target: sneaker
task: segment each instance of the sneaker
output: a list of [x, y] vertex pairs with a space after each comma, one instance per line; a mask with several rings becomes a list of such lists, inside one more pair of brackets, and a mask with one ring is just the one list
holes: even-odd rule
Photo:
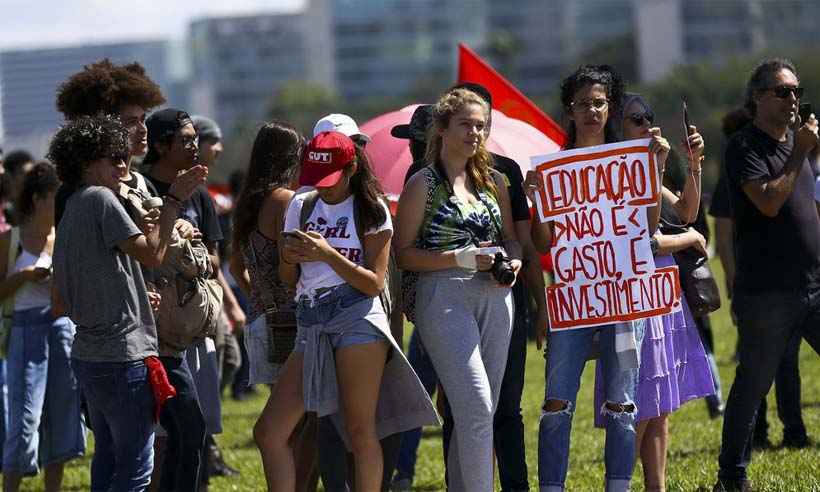
[[810, 438], [805, 434], [794, 436], [784, 436], [782, 443], [782, 447], [792, 449], [802, 449], [808, 447], [810, 444]]

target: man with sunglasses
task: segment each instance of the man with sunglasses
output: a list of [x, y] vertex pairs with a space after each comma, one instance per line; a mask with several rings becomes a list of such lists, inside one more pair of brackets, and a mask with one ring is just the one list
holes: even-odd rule
[[798, 104], [803, 93], [794, 65], [782, 58], [763, 61], [752, 73], [746, 89], [746, 105], [754, 121], [733, 135], [727, 146], [725, 160], [735, 227], [736, 268], [732, 306], [737, 318], [739, 338], [739, 363], [726, 406], [716, 491], [751, 490], [746, 471], [751, 460], [751, 439], [759, 400], [768, 392], [786, 348], [794, 337], [803, 337], [820, 354], [820, 220], [813, 200], [814, 180], [808, 157], [818, 144], [818, 123], [813, 114], [804, 122], [798, 117]]

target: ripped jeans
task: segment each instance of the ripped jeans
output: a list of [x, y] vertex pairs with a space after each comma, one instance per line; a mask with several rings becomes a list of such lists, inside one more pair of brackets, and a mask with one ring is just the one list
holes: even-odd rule
[[[635, 430], [634, 426], [636, 409], [634, 402], [638, 368], [624, 368], [620, 366], [615, 351], [615, 332], [613, 324], [601, 327], [585, 328], [550, 334], [547, 351], [545, 405], [549, 402], [561, 404], [563, 408], [556, 411], [543, 411], [539, 427], [538, 471], [540, 491], [563, 491], [568, 468], [571, 428], [581, 376], [589, 353], [593, 345], [593, 338], [596, 331], [600, 333], [599, 342], [600, 355], [598, 362], [602, 364], [605, 386], [606, 403], [600, 410], [606, 417], [606, 441], [605, 445], [606, 491], [628, 491], [635, 460]], [[645, 324], [643, 320], [634, 322], [637, 347], [642, 342]]]

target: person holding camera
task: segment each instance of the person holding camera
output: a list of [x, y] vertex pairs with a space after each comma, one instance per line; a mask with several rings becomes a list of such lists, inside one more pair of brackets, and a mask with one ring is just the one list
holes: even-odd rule
[[449, 486], [454, 490], [489, 491], [493, 489], [493, 418], [504, 373], [511, 334], [513, 309], [511, 288], [521, 267], [520, 247], [515, 239], [509, 195], [503, 177], [491, 168], [492, 160], [485, 147], [485, 131], [490, 109], [485, 100], [470, 90], [459, 88], [444, 94], [433, 108], [431, 133], [427, 148], [428, 166], [414, 175], [407, 183], [400, 199], [397, 216], [396, 251], [399, 268], [420, 273], [416, 289], [416, 325], [451, 406], [455, 427], [448, 455]]
[[727, 145], [725, 160], [735, 228], [736, 269], [732, 305], [736, 315], [739, 335], [738, 365], [725, 410], [719, 472], [715, 490], [748, 490], [747, 468], [751, 460], [751, 436], [759, 403], [771, 386], [784, 353], [793, 337], [802, 336], [820, 354], [820, 221], [814, 201], [814, 177], [808, 157], [818, 144], [818, 122], [812, 113], [802, 122], [797, 108], [803, 92], [794, 64], [785, 59], [767, 59], [754, 69], [747, 85], [745, 104], [753, 116], [753, 122], [734, 134]]

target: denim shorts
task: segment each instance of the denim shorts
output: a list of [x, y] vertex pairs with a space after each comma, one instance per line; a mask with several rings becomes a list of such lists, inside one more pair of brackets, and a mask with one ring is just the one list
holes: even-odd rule
[[[347, 283], [336, 286], [312, 299], [305, 295], [298, 298], [296, 315], [298, 329], [294, 348], [295, 352], [304, 352], [307, 342], [307, 330], [320, 329], [319, 325], [338, 329], [338, 333], [329, 333], [331, 343], [334, 349], [376, 342], [381, 340], [386, 341], [385, 331], [389, 332], [389, 324], [379, 299], [368, 296]], [[335, 321], [342, 313], [349, 314], [355, 311], [361, 312], [362, 316], [352, 323], [347, 315], [343, 327], [333, 326]]]

